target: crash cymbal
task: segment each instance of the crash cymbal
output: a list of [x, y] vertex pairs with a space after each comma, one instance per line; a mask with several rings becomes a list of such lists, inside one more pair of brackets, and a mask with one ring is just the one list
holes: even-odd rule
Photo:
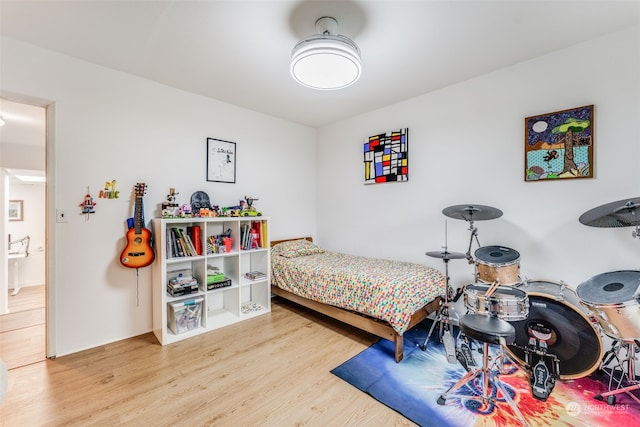
[[618, 227], [640, 226], [640, 198], [631, 198], [609, 203], [592, 209], [582, 214], [579, 218], [580, 223], [588, 226], [609, 228]]
[[461, 253], [456, 252], [440, 251], [442, 252], [437, 251], [433, 251], [431, 252], [427, 252], [426, 255], [431, 257], [445, 259], [443, 260], [456, 259], [461, 259], [466, 258], [466, 255]]
[[443, 214], [451, 218], [469, 221], [480, 220], [489, 220], [498, 218], [502, 216], [503, 212], [499, 209], [488, 206], [467, 204], [465, 205], [456, 205], [448, 207], [443, 210]]

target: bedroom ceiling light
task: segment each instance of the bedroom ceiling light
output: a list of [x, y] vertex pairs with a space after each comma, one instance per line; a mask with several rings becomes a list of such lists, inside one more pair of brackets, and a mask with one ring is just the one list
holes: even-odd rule
[[307, 37], [295, 45], [292, 51], [290, 70], [291, 74], [296, 81], [306, 87], [319, 90], [333, 90], [345, 88], [356, 82], [361, 74], [361, 60], [359, 47], [350, 39], [341, 35], [337, 35], [337, 21], [331, 17], [322, 17], [317, 20], [315, 25], [319, 34]]

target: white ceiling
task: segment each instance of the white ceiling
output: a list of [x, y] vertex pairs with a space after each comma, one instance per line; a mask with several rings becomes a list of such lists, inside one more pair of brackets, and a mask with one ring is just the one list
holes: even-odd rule
[[[317, 127], [420, 95], [480, 75], [640, 23], [640, 0], [617, 1], [609, 0], [530, 1], [520, 0], [486, 1], [402, 1], [272, 1], [268, 0], [202, 1], [167, 0], [163, 1], [62, 1], [0, 0], [0, 31], [3, 35], [198, 94], [313, 127]], [[326, 14], [339, 21], [338, 32], [352, 38], [362, 51], [363, 75], [355, 85], [340, 91], [316, 91], [297, 85], [289, 75], [290, 50], [300, 39], [315, 33], [315, 21]], [[588, 66], [589, 58], [582, 64], [558, 64], [562, 66]]]

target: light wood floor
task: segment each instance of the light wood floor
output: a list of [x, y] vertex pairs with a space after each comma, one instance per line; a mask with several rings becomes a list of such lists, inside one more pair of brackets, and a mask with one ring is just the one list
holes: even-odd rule
[[39, 286], [30, 286], [21, 288], [17, 295], [8, 294], [9, 314], [0, 315], [0, 357], [9, 369], [45, 360], [46, 354], [45, 298], [45, 285]]
[[0, 425], [7, 426], [66, 425], [199, 426], [413, 426], [410, 421], [330, 373], [332, 369], [359, 353], [377, 340], [374, 336], [298, 307], [276, 297], [269, 314], [164, 347], [160, 346], [151, 333], [78, 353], [10, 370], [5, 401], [0, 408]]

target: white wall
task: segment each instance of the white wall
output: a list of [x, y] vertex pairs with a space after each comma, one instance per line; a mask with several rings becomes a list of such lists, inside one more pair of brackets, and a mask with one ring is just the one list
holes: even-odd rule
[[[318, 133], [318, 242], [326, 248], [360, 254], [419, 262], [444, 270], [442, 260], [425, 257], [425, 252], [443, 250], [447, 220], [449, 251], [466, 252], [469, 244], [468, 222], [447, 218], [441, 211], [446, 207], [467, 203], [493, 206], [505, 212], [501, 218], [490, 221], [476, 221], [481, 246], [503, 245], [520, 252], [521, 275], [530, 279], [565, 282], [573, 288], [592, 276], [603, 272], [640, 268], [640, 239], [632, 239], [631, 228], [610, 229], [588, 227], [579, 223], [578, 218], [585, 211], [609, 202], [640, 196], [640, 178], [637, 173], [640, 149], [640, 26], [591, 41], [344, 121], [321, 128]], [[524, 117], [595, 104], [595, 178], [550, 182], [523, 182]], [[409, 183], [363, 185], [363, 144], [365, 137], [404, 127], [409, 127]], [[474, 267], [463, 260], [449, 262], [453, 286], [458, 287], [473, 281]]]
[[[11, 183], [9, 187], [9, 200], [23, 200], [23, 221], [9, 221], [6, 230], [11, 236], [11, 240], [20, 239], [28, 235], [30, 240], [28, 257], [17, 260], [19, 269], [18, 276], [18, 283], [20, 287], [45, 284], [45, 214], [44, 210], [45, 188], [45, 183], [24, 184], [18, 183]], [[8, 288], [12, 288], [16, 279], [16, 269], [9, 268]], [[17, 245], [11, 249], [17, 249]]]
[[[145, 182], [149, 188], [144, 200], [146, 221], [159, 214], [159, 206], [172, 186], [179, 192], [178, 201], [185, 204], [193, 192], [202, 190], [208, 193], [213, 203], [223, 206], [234, 205], [246, 194], [258, 198], [256, 206], [271, 218], [271, 237], [275, 239], [296, 235], [315, 235], [315, 189], [316, 185], [315, 130], [181, 91], [3, 37], [0, 44], [1, 70], [0, 95], [9, 93], [51, 101], [55, 108], [53, 152], [47, 166], [55, 173], [48, 183], [54, 202], [47, 212], [50, 217], [58, 209], [65, 209], [70, 222], [55, 224], [55, 240], [48, 243], [55, 256], [53, 292], [55, 347], [52, 354], [62, 355], [151, 331], [151, 280], [150, 267], [139, 271], [140, 305], [136, 306], [136, 270], [121, 267], [118, 257], [125, 244], [126, 218], [132, 216], [132, 189], [136, 182]], [[205, 173], [207, 136], [237, 142], [237, 182], [233, 184], [207, 182]], [[105, 182], [116, 179], [121, 199], [107, 200], [96, 197]], [[97, 203], [96, 213], [86, 219], [79, 206], [89, 188]], [[294, 207], [304, 206], [304, 216]]]

